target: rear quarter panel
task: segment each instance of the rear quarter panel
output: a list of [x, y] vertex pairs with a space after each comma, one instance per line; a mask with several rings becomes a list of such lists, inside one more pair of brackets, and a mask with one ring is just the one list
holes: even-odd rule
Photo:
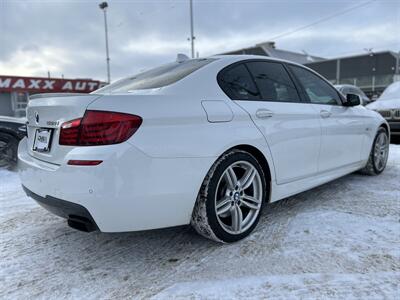
[[[275, 174], [269, 149], [264, 138], [252, 122], [248, 114], [234, 103], [219, 96], [218, 101], [224, 101], [229, 106], [233, 113], [232, 121], [212, 123], [208, 121], [206, 113], [202, 105], [202, 100], [214, 101], [216, 97], [195, 97], [191, 95], [131, 95], [106, 95], [89, 105], [88, 109], [116, 111], [138, 115], [143, 118], [143, 122], [138, 131], [127, 141], [144, 155], [142, 159], [126, 158], [122, 167], [124, 171], [122, 177], [131, 179], [127, 185], [122, 186], [119, 194], [128, 195], [125, 203], [129, 203], [131, 197], [142, 200], [147, 203], [155, 203], [152, 210], [159, 212], [162, 223], [156, 225], [160, 227], [179, 225], [189, 223], [193, 208], [202, 183], [213, 163], [227, 150], [235, 146], [243, 144], [253, 146], [259, 149], [270, 163], [271, 175], [272, 180]], [[141, 226], [143, 220], [137, 217], [141, 222], [135, 222], [135, 226]], [[142, 193], [143, 187], [150, 192]], [[164, 207], [176, 208], [170, 211]], [[142, 228], [151, 229], [150, 225]], [[148, 178], [152, 178], [150, 186]], [[145, 165], [142, 161], [149, 161]]]
[[202, 100], [212, 101], [217, 100], [221, 102], [221, 98], [200, 97], [175, 95], [153, 96], [107, 95], [90, 105], [87, 109], [119, 111], [139, 115], [144, 119], [140, 128], [128, 141], [151, 157], [203, 157], [218, 156], [231, 147], [242, 144], [248, 144], [262, 148], [268, 146], [246, 112], [230, 100], [222, 99], [233, 112], [233, 118], [225, 122], [209, 122], [205, 111], [202, 105]]

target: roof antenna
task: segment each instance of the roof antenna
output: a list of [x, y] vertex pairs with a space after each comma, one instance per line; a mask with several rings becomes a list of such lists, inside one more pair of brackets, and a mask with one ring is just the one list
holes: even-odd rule
[[187, 55], [180, 53], [177, 54], [176, 62], [180, 63], [184, 61], [189, 60], [189, 57]]

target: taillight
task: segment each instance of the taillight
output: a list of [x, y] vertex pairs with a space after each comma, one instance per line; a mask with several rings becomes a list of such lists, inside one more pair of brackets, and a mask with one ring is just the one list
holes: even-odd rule
[[59, 141], [60, 145], [77, 145], [78, 143], [81, 120], [83, 119], [77, 119], [70, 121], [66, 122], [61, 125], [60, 137]]
[[82, 146], [106, 145], [122, 143], [127, 140], [135, 133], [142, 123], [142, 118], [138, 116], [129, 114], [113, 112], [99, 111], [92, 111], [88, 110], [82, 119], [78, 119], [63, 123], [61, 126], [59, 145]]

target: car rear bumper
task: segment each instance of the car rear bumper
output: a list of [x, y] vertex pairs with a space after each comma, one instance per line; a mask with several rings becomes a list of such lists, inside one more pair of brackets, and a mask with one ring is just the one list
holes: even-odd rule
[[[28, 153], [26, 139], [23, 139], [19, 145], [18, 156], [18, 166], [21, 182], [28, 194], [48, 210], [70, 220], [72, 215], [92, 220], [98, 230], [105, 232], [117, 232], [143, 230], [183, 225], [189, 223], [196, 198], [203, 180], [215, 158], [154, 158], [148, 156], [129, 143], [123, 143], [118, 145], [97, 147], [84, 147], [71, 150], [61, 165], [56, 165], [42, 161], [33, 157]], [[102, 164], [95, 166], [71, 166], [66, 163], [69, 159], [96, 160], [102, 160]]]
[[39, 204], [46, 209], [52, 213], [68, 220], [68, 224], [72, 227], [76, 229], [89, 232], [94, 231], [98, 229], [97, 225], [87, 209], [81, 205], [49, 196], [43, 197], [40, 196], [31, 191], [24, 186], [22, 186], [26, 194], [33, 199]]

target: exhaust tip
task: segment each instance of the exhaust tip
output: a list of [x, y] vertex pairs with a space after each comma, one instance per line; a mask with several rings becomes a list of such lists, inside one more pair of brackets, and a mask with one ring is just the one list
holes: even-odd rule
[[77, 216], [70, 215], [67, 220], [68, 226], [74, 229], [85, 232], [90, 232], [95, 231], [97, 230], [97, 226], [90, 220], [88, 218]]

